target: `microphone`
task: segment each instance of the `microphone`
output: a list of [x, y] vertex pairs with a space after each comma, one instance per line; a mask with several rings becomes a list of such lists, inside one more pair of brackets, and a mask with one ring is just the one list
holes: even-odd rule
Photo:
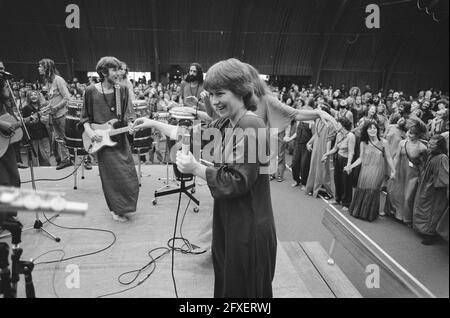
[[183, 135], [182, 142], [182, 150], [183, 154], [188, 155], [190, 151], [190, 134], [187, 133]]

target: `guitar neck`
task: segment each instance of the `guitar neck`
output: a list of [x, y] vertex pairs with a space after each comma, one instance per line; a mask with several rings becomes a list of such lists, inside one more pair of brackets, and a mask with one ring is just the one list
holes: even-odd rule
[[115, 129], [109, 132], [109, 135], [112, 136], [118, 135], [121, 134], [126, 133], [131, 129], [128, 126], [127, 127], [123, 127], [118, 129]]

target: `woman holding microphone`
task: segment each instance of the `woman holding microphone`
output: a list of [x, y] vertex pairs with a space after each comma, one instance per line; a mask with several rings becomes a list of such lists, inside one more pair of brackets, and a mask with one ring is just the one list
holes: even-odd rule
[[[268, 165], [269, 156], [259, 156], [260, 146], [268, 147], [268, 136], [260, 132], [267, 130], [262, 119], [253, 113], [256, 109], [253, 96], [254, 88], [252, 81], [243, 63], [235, 59], [231, 59], [217, 63], [211, 67], [207, 74], [204, 85], [205, 89], [210, 92], [211, 103], [220, 117], [209, 124], [209, 128], [217, 129], [222, 137], [219, 143], [214, 138], [214, 148], [220, 148], [221, 160], [215, 160], [213, 167], [205, 167], [190, 153], [178, 152], [176, 161], [178, 170], [185, 174], [190, 174], [205, 179], [214, 199], [212, 252], [215, 277], [214, 296], [231, 298], [235, 297], [256, 298], [272, 297], [272, 282], [275, 270], [277, 244], [269, 182], [269, 175], [260, 173], [260, 169]], [[136, 121], [135, 129], [153, 128], [174, 139], [180, 134], [179, 127], [141, 118]], [[239, 134], [238, 131], [246, 131], [246, 134]], [[229, 138], [230, 134], [238, 137]]]

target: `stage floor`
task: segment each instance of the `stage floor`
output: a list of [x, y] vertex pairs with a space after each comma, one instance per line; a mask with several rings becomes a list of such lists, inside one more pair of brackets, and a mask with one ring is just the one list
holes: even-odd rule
[[[106, 205], [97, 168], [85, 172], [86, 179], [82, 180], [78, 175], [78, 190], [73, 189], [74, 184], [73, 177], [57, 182], [37, 182], [37, 190], [60, 191], [66, 193], [66, 200], [86, 202], [90, 205], [88, 212], [84, 217], [61, 215], [55, 220], [56, 224], [68, 227], [88, 227], [113, 231], [117, 237], [116, 243], [109, 249], [98, 254], [54, 264], [37, 265], [33, 272], [33, 276], [37, 297], [95, 297], [123, 290], [134, 286], [151, 271], [152, 266], [145, 270], [135, 283], [125, 286], [118, 282], [118, 276], [125, 272], [140, 269], [150, 261], [148, 254], [150, 250], [160, 247], [167, 247], [167, 241], [172, 237], [177, 205], [178, 195], [159, 198], [156, 206], [152, 205], [154, 191], [165, 185], [157, 178], [165, 178], [166, 168], [162, 165], [144, 166], [142, 168], [142, 180], [137, 213], [133, 215], [129, 223], [118, 223], [112, 220]], [[109, 245], [113, 239], [111, 234], [103, 232], [61, 229], [50, 224], [44, 227], [61, 238], [61, 242], [57, 243], [45, 235], [34, 230], [22, 234], [23, 260], [34, 258], [48, 251], [58, 250], [39, 259], [36, 263], [61, 259], [63, 250], [66, 258], [99, 250]], [[213, 271], [210, 253], [202, 255], [191, 255], [176, 253], [174, 270], [179, 296], [185, 298], [213, 297]], [[111, 297], [175, 297], [171, 273], [171, 253], [157, 261], [153, 274], [141, 286]], [[280, 243], [278, 248], [276, 273], [273, 285], [274, 297], [312, 297]], [[195, 196], [201, 201], [199, 214], [194, 212], [192, 202], [187, 212], [183, 228], [183, 236], [192, 241], [212, 213], [212, 198], [206, 185], [201, 180], [197, 185]], [[47, 178], [55, 179], [68, 175], [71, 171], [71, 167], [57, 172], [54, 167], [35, 169], [36, 179]], [[20, 213], [20, 218], [25, 227], [33, 225], [35, 214]], [[22, 276], [17, 297], [25, 297], [24, 280]], [[22, 182], [30, 179], [29, 170], [21, 170]], [[180, 215], [184, 212], [189, 200], [184, 196], [181, 204]], [[134, 275], [128, 275], [122, 279], [129, 281]], [[162, 251], [154, 251], [153, 257], [160, 255]], [[31, 188], [31, 184], [24, 184], [23, 188]], [[41, 221], [46, 219], [40, 214]], [[77, 278], [79, 268], [79, 286]]]

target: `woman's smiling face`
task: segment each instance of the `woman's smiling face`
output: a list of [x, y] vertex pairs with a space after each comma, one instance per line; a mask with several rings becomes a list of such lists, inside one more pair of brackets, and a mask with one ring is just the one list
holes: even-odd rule
[[378, 133], [377, 127], [374, 125], [372, 125], [368, 127], [368, 135], [371, 137], [376, 137], [377, 135], [377, 131]]
[[233, 93], [232, 91], [224, 89], [220, 89], [211, 93], [211, 102], [217, 112], [221, 117], [225, 117], [232, 118], [237, 115], [240, 110], [244, 108], [243, 99]]

